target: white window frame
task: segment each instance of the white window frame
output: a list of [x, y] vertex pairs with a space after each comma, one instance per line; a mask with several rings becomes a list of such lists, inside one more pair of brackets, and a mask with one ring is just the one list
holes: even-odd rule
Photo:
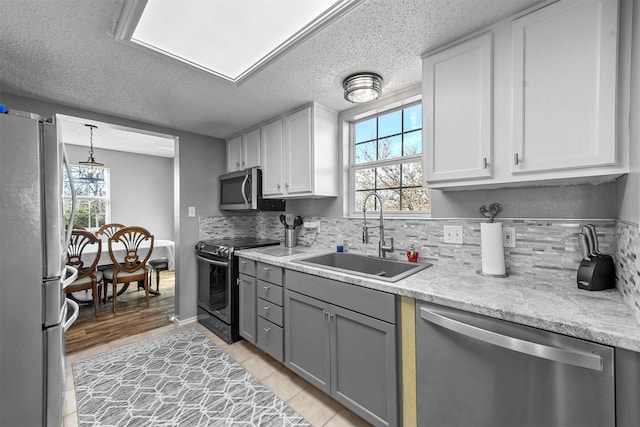
[[[105, 220], [105, 224], [111, 223], [111, 196], [110, 173], [110, 168], [104, 168], [104, 177], [106, 184], [107, 192], [106, 196], [99, 197], [95, 196], [83, 196], [77, 195], [76, 197], [77, 203], [86, 200], [102, 200], [106, 201]], [[71, 197], [69, 196], [63, 195], [63, 201], [71, 201]], [[85, 167], [81, 165], [73, 164], [72, 163], [71, 168], [80, 168]], [[100, 227], [89, 227], [88, 230], [93, 231], [97, 230]]]
[[[355, 206], [355, 169], [354, 164], [355, 160], [353, 132], [354, 122], [373, 116], [404, 108], [421, 100], [421, 86], [417, 85], [388, 98], [348, 110], [340, 114], [340, 120], [342, 124], [343, 161], [346, 171], [342, 178], [346, 181], [344, 196], [344, 212], [346, 217], [362, 218], [362, 207]], [[384, 211], [385, 218], [407, 218], [412, 219], [419, 218], [431, 218], [431, 212], [395, 211]], [[393, 158], [367, 163], [367, 167], [376, 167], [400, 163], [399, 158]], [[424, 170], [423, 154], [412, 156], [423, 163], [423, 174]], [[423, 139], [423, 153], [424, 151], [424, 137]], [[409, 158], [403, 156], [403, 160]]]

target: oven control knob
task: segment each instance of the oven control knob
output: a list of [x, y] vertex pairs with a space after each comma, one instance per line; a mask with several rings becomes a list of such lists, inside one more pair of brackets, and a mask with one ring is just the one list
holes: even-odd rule
[[222, 257], [228, 257], [229, 253], [229, 249], [225, 247], [221, 248], [220, 247], [219, 253], [218, 255]]

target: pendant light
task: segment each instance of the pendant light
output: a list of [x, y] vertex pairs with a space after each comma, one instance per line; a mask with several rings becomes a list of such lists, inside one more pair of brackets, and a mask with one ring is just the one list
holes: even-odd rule
[[98, 128], [95, 125], [85, 124], [86, 127], [89, 127], [90, 131], [90, 145], [89, 156], [87, 161], [80, 161], [79, 164], [84, 167], [80, 172], [79, 178], [83, 180], [89, 181], [91, 183], [101, 182], [104, 181], [104, 164], [95, 161], [94, 157], [93, 142], [93, 130]]
[[349, 76], [343, 81], [344, 95], [345, 99], [353, 103], [363, 103], [372, 101], [378, 99], [382, 92], [382, 77], [378, 74], [367, 72], [361, 72]]

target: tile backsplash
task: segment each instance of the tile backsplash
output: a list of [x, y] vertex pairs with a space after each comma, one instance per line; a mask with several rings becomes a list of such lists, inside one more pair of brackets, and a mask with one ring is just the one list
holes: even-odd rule
[[640, 324], [640, 260], [638, 257], [640, 254], [640, 230], [637, 226], [627, 224], [619, 221], [616, 228], [617, 240], [617, 248], [615, 258], [616, 264], [617, 282], [616, 286], [621, 293], [625, 301], [632, 309], [635, 314], [636, 319]]
[[[632, 309], [640, 323], [640, 262], [637, 256], [640, 249], [640, 233], [638, 227], [611, 220], [497, 219], [505, 225], [516, 229], [516, 248], [505, 248], [505, 261], [510, 275], [543, 275], [547, 278], [554, 277], [575, 284], [578, 266], [582, 257], [577, 237], [585, 223], [592, 223], [596, 226], [600, 252], [613, 255], [616, 261], [617, 286], [625, 301]], [[406, 260], [405, 252], [413, 245], [420, 254], [419, 261], [455, 264], [466, 268], [481, 269], [480, 226], [484, 219], [385, 219], [385, 238], [394, 237], [395, 252], [390, 256]], [[297, 244], [322, 248], [334, 248], [338, 242], [344, 242], [349, 250], [377, 255], [378, 234], [376, 229], [370, 229], [370, 244], [362, 243], [362, 219], [346, 218], [306, 217], [305, 221], [312, 221], [320, 224], [319, 230], [299, 228]], [[252, 236], [284, 240], [284, 229], [277, 216], [251, 215], [200, 217], [199, 227], [201, 240]], [[443, 229], [445, 225], [462, 225], [464, 244], [443, 243]], [[367, 218], [368, 226], [377, 225], [378, 217]]]

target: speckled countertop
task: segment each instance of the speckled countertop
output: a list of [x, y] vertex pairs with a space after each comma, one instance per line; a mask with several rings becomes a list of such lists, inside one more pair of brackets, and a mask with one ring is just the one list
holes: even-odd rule
[[236, 252], [246, 258], [361, 286], [464, 310], [621, 348], [640, 352], [640, 326], [636, 321], [629, 307], [623, 302], [621, 294], [616, 289], [591, 292], [578, 289], [574, 282], [560, 282], [542, 277], [511, 276], [506, 278], [492, 278], [479, 275], [467, 266], [460, 267], [438, 263], [405, 279], [392, 283], [311, 266], [294, 262], [311, 255], [332, 252], [328, 249], [269, 247]]

